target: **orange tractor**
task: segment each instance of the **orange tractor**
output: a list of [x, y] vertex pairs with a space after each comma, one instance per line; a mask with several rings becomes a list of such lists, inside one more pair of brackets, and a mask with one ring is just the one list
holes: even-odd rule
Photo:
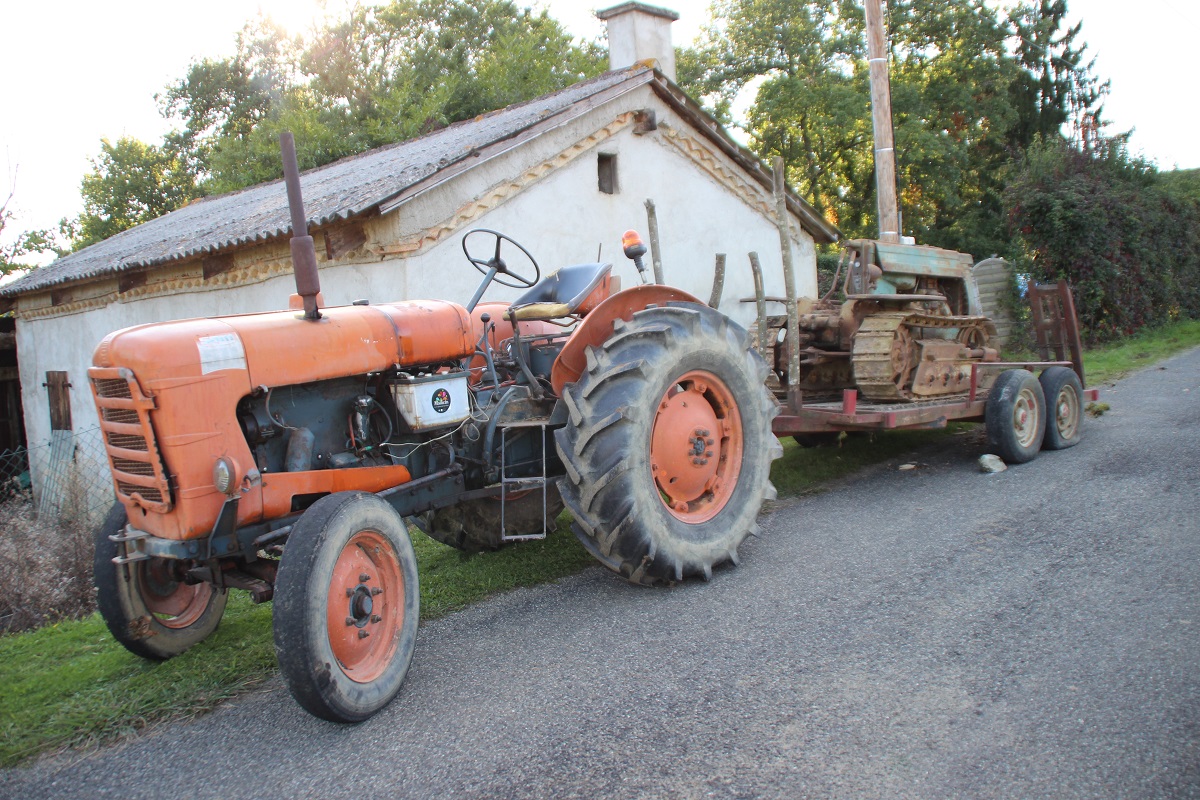
[[[529, 251], [502, 234], [476, 229], [461, 240], [466, 259], [485, 276], [467, 305], [433, 300], [321, 308], [315, 255], [306, 224], [290, 134], [283, 141], [297, 291], [290, 311], [144, 325], [114, 332], [98, 345], [89, 374], [119, 500], [96, 535], [95, 577], [100, 610], [113, 635], [131, 652], [150, 659], [169, 659], [215, 631], [231, 588], [246, 589], [257, 603], [273, 600], [274, 642], [281, 670], [296, 701], [316, 716], [346, 722], [366, 719], [397, 694], [412, 658], [419, 614], [418, 575], [405, 519], [446, 544], [465, 550], [493, 549], [512, 541], [543, 537], [564, 504], [574, 516], [574, 532], [599, 562], [633, 582], [650, 584], [710, 575], [714, 566], [733, 561], [771, 489], [768, 464], [781, 452], [770, 426], [778, 407], [764, 385], [767, 370], [743, 329], [684, 291], [654, 284], [621, 291], [608, 263], [572, 265], [544, 278]], [[527, 290], [513, 303], [480, 302], [492, 282]], [[625, 250], [640, 270], [644, 245], [629, 237]]]

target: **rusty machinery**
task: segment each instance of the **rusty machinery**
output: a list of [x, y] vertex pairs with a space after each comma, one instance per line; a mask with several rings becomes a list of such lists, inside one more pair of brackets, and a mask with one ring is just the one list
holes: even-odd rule
[[[272, 600], [275, 645], [282, 674], [298, 703], [315, 715], [340, 722], [366, 719], [396, 695], [411, 660], [419, 612], [416, 565], [405, 522], [454, 547], [476, 551], [544, 535], [565, 503], [584, 546], [605, 566], [636, 583], [651, 584], [709, 575], [716, 565], [734, 561], [765, 497], [772, 497], [768, 464], [781, 452], [770, 423], [778, 408], [763, 384], [768, 369], [737, 325], [681, 290], [652, 284], [621, 291], [608, 263], [576, 264], [544, 277], [529, 251], [501, 233], [477, 229], [461, 240], [466, 259], [485, 277], [466, 306], [438, 299], [322, 308], [311, 237], [307, 237], [292, 139], [285, 133], [283, 147], [297, 288], [290, 311], [144, 325], [113, 332], [97, 346], [89, 375], [119, 500], [96, 535], [96, 580], [100, 610], [114, 636], [140, 657], [165, 660], [202, 640], [218, 626], [229, 588], [246, 589], [257, 603]], [[514, 303], [481, 301], [492, 282], [525, 289]], [[624, 244], [638, 267], [643, 249], [634, 236]]]

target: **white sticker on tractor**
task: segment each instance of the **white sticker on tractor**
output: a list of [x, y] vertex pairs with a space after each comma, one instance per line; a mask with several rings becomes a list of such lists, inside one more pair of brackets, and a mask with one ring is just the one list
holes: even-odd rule
[[230, 369], [247, 369], [244, 349], [241, 341], [237, 334], [233, 333], [211, 336], [198, 337], [197, 343], [201, 364], [202, 374], [208, 374], [216, 371]]

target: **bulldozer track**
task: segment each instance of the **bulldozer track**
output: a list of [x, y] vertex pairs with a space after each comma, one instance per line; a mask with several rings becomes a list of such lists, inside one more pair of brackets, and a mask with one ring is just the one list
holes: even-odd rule
[[898, 311], [875, 314], [866, 318], [856, 333], [852, 356], [852, 363], [858, 389], [868, 400], [890, 402], [910, 400], [913, 396], [911, 389], [911, 376], [917, 364], [917, 342], [920, 337], [913, 335], [912, 328], [960, 329], [980, 337], [972, 343], [983, 345], [988, 339], [988, 318], [983, 316], [952, 316], [915, 312]]

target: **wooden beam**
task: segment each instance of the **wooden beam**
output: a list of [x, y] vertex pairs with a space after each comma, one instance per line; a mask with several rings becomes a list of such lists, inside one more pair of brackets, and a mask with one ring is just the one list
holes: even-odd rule
[[324, 231], [325, 245], [327, 259], [331, 261], [338, 259], [354, 251], [366, 243], [367, 237], [363, 225], [356, 221], [349, 221]]
[[234, 259], [231, 254], [219, 254], [204, 258], [201, 265], [202, 267], [203, 278], [207, 280], [215, 276], [232, 270], [235, 266]]
[[131, 291], [146, 284], [147, 282], [147, 274], [146, 270], [121, 274], [118, 280], [118, 292], [123, 293]]
[[864, 0], [867, 29], [872, 116], [875, 146], [875, 165], [879, 232], [878, 237], [883, 242], [900, 242], [899, 218], [896, 197], [895, 157], [888, 66], [886, 33], [884, 29], [882, 0]]

